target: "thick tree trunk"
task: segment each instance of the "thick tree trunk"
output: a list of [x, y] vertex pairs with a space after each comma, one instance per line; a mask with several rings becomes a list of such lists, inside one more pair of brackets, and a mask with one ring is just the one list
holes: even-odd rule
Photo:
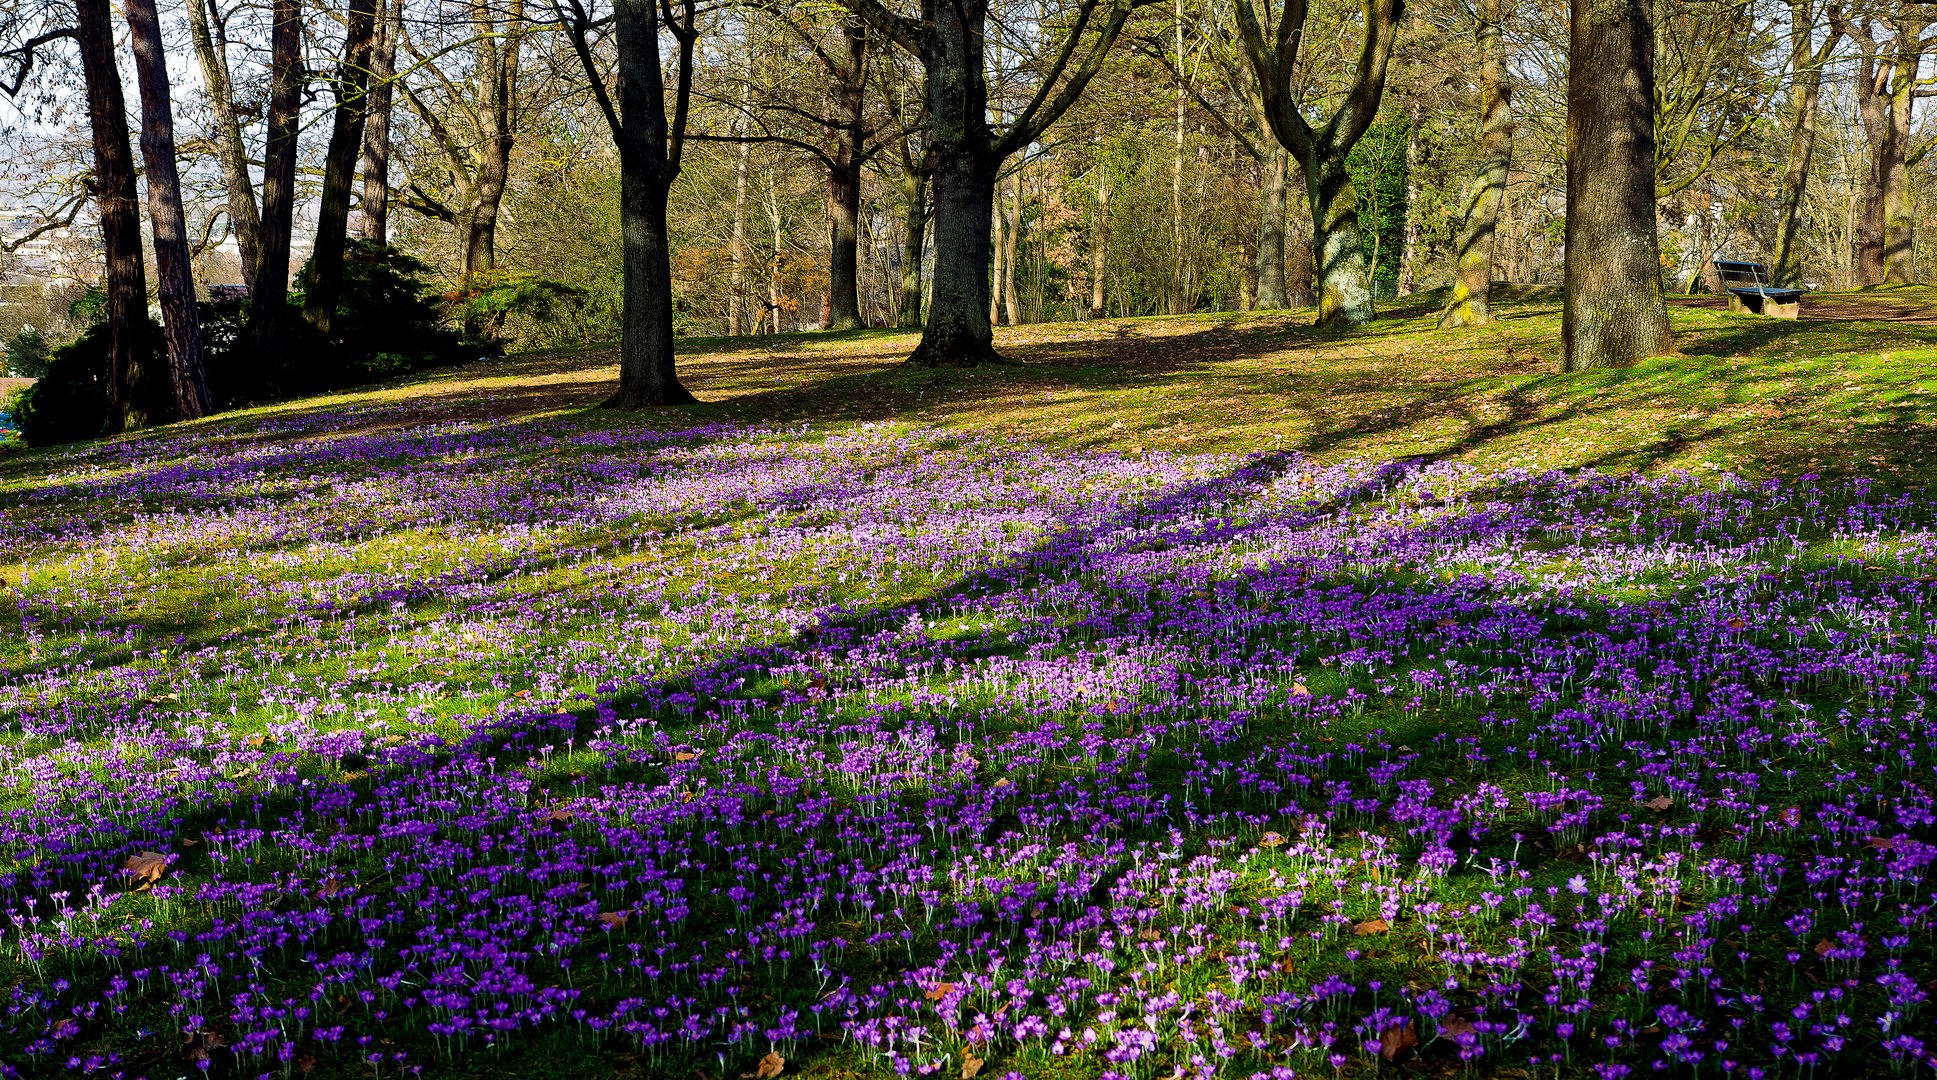
[[506, 189], [516, 138], [514, 117], [518, 103], [521, 36], [524, 26], [524, 0], [511, 0], [501, 24], [488, 17], [478, 20], [478, 83], [483, 92], [479, 110], [484, 124], [468, 211], [460, 222], [463, 260], [460, 271], [467, 282], [474, 275], [495, 270], [495, 237], [503, 196]]
[[827, 329], [852, 330], [864, 325], [858, 310], [859, 250], [859, 234], [861, 179], [858, 163], [852, 167], [845, 164], [829, 169], [827, 198], [830, 229], [830, 255]]
[[210, 412], [211, 402], [204, 368], [202, 344], [192, 268], [177, 165], [169, 80], [162, 37], [154, 0], [127, 0], [125, 7], [142, 106], [142, 146], [172, 395], [177, 415], [183, 419], [197, 419]]
[[379, 19], [372, 55], [362, 156], [361, 237], [367, 241], [379, 244], [388, 243], [388, 176], [390, 152], [390, 128], [394, 97], [395, 59], [401, 24], [403, 0], [388, 0]]
[[1653, 42], [1651, 11], [1645, 0], [1573, 0], [1569, 60], [1565, 277], [1562, 339], [1564, 371], [1626, 365], [1669, 350], [1671, 343], [1661, 286], [1656, 223]]
[[304, 317], [318, 332], [326, 336], [330, 334], [342, 280], [351, 186], [363, 141], [371, 53], [374, 40], [377, 0], [348, 0], [345, 51], [335, 79], [335, 106], [331, 136], [327, 148], [316, 230], [305, 288]]
[[969, 365], [999, 361], [992, 339], [991, 230], [996, 180], [999, 167], [988, 122], [984, 54], [987, 0], [924, 0], [929, 23], [924, 55], [935, 166], [934, 254], [931, 297], [922, 339], [909, 361], [918, 365]]
[[1909, 177], [1908, 154], [1917, 81], [1922, 61], [1922, 35], [1929, 21], [1920, 11], [1914, 12], [1906, 5], [1899, 11], [1897, 46], [1891, 81], [1887, 152], [1878, 160], [1880, 209], [1883, 223], [1883, 280], [1888, 283], [1910, 283], [1918, 280], [1914, 251], [1915, 223]]
[[1778, 287], [1799, 287], [1803, 283], [1801, 236], [1808, 181], [1817, 133], [1819, 105], [1824, 66], [1841, 35], [1840, 25], [1832, 25], [1829, 39], [1819, 52], [1814, 40], [1815, 24], [1813, 0], [1789, 0], [1792, 39], [1791, 43], [1790, 144], [1784, 171], [1778, 210], [1776, 254], [1771, 278]]
[[285, 363], [283, 348], [288, 313], [287, 308], [301, 96], [304, 80], [301, 55], [302, 9], [300, 0], [274, 0], [272, 7], [270, 82], [262, 183], [261, 262], [252, 290], [249, 325], [254, 356], [265, 369], [265, 382], [273, 389], [280, 380], [274, 368]]
[[672, 140], [678, 136], [677, 125], [668, 125], [659, 45], [661, 29], [655, 0], [616, 0], [614, 18], [619, 74], [619, 123], [615, 132], [620, 156], [623, 277], [620, 388], [606, 405], [626, 408], [687, 403], [695, 400], [677, 379], [667, 211], [668, 192], [680, 169]]
[[1480, 135], [1481, 165], [1465, 197], [1464, 215], [1455, 260], [1456, 280], [1450, 302], [1440, 317], [1440, 327], [1483, 325], [1491, 321], [1490, 295], [1499, 220], [1511, 168], [1515, 124], [1499, 0], [1482, 0], [1478, 12]]
[[922, 265], [925, 254], [928, 225], [927, 190], [927, 174], [923, 171], [917, 170], [905, 174], [900, 188], [905, 207], [904, 246], [900, 276], [901, 307], [899, 325], [908, 328], [921, 326], [923, 317], [922, 302], [923, 291]]
[[1307, 192], [1314, 225], [1313, 252], [1317, 263], [1318, 301], [1318, 326], [1353, 325], [1374, 318], [1371, 265], [1364, 250], [1357, 212], [1358, 200], [1343, 153], [1332, 153], [1306, 163]]
[[143, 357], [148, 336], [145, 272], [141, 243], [133, 158], [121, 80], [114, 54], [114, 32], [107, 0], [75, 0], [75, 35], [83, 69], [94, 155], [93, 189], [99, 212], [104, 242], [106, 311], [109, 339], [109, 367], [106, 373], [108, 403], [107, 430], [113, 432], [145, 426], [151, 419], [143, 369]]
[[992, 343], [990, 268], [992, 219], [995, 183], [994, 167], [938, 140], [935, 180], [935, 248], [931, 296], [923, 337], [910, 361], [922, 365], [970, 365], [999, 360]]
[[1106, 313], [1106, 282], [1108, 259], [1110, 222], [1109, 218], [1110, 186], [1107, 166], [1100, 162], [1096, 165], [1097, 177], [1097, 199], [1091, 241], [1091, 291], [1089, 315], [1093, 319], [1102, 319]]
[[233, 82], [227, 65], [226, 42], [212, 34], [207, 0], [186, 0], [192, 46], [197, 54], [211, 108], [214, 129], [213, 139], [223, 175], [231, 230], [236, 238], [244, 285], [253, 288], [261, 261], [260, 218], [248, 156], [235, 106]]
[[848, 330], [864, 326], [859, 310], [859, 228], [865, 129], [864, 101], [868, 38], [860, 21], [848, 21], [842, 27], [843, 67], [837, 72], [836, 91], [837, 127], [834, 160], [829, 170], [827, 198], [830, 230], [829, 307], [827, 324], [829, 329]]
[[1263, 165], [1263, 177], [1260, 193], [1260, 221], [1255, 272], [1256, 281], [1255, 308], [1261, 310], [1283, 309], [1289, 305], [1285, 289], [1285, 226], [1287, 203], [1287, 177], [1289, 169], [1289, 154], [1267, 129], [1262, 135], [1271, 145]]

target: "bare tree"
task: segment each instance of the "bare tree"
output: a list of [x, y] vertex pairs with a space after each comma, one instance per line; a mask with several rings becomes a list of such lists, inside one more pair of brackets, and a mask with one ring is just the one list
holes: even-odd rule
[[[616, 39], [618, 100], [615, 104], [596, 59], [594, 34], [606, 21], [593, 19], [579, 0], [559, 0], [558, 16], [572, 42], [597, 104], [615, 139], [620, 154], [623, 263], [622, 315], [619, 388], [607, 405], [628, 408], [693, 402], [693, 397], [678, 381], [674, 354], [673, 303], [667, 213], [668, 190], [681, 170], [691, 100], [695, 45], [698, 35], [694, 0], [616, 0], [609, 21]], [[676, 42], [671, 75], [673, 90], [669, 113], [660, 41], [662, 30]]]
[[935, 246], [933, 286], [921, 343], [909, 360], [917, 365], [972, 365], [1001, 359], [992, 345], [990, 280], [991, 230], [996, 184], [1004, 162], [1038, 138], [1069, 109], [1098, 70], [1139, 0], [1074, 0], [1059, 18], [1043, 25], [1044, 36], [1055, 42], [1033, 97], [1002, 129], [991, 123], [985, 53], [991, 0], [923, 0], [920, 19], [893, 13], [879, 0], [838, 0], [876, 32], [921, 61], [926, 77], [934, 158]]
[[1316, 128], [1306, 115], [1307, 103], [1293, 81], [1309, 10], [1309, 0], [1287, 0], [1276, 16], [1275, 34], [1270, 42], [1252, 0], [1237, 0], [1237, 20], [1248, 59], [1256, 75], [1266, 117], [1280, 142], [1302, 163], [1313, 224], [1313, 251], [1316, 262], [1319, 325], [1356, 324], [1373, 318], [1372, 268], [1364, 252], [1358, 221], [1358, 201], [1348, 166], [1349, 153], [1375, 120], [1385, 85], [1387, 68], [1403, 9], [1402, 0], [1365, 0], [1362, 11], [1363, 37], [1354, 77], [1337, 109]]
[[333, 81], [335, 98], [331, 136], [326, 150], [317, 224], [304, 295], [304, 318], [325, 337], [331, 332], [342, 280], [351, 186], [364, 139], [371, 56], [376, 32], [377, 0], [349, 0], [345, 21], [346, 35], [343, 54]]

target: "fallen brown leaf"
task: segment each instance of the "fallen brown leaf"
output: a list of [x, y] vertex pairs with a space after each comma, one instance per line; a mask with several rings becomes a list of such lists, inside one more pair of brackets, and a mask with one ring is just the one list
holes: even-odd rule
[[1285, 837], [1274, 831], [1272, 832], [1267, 832], [1260, 838], [1259, 843], [1261, 847], [1274, 848], [1282, 846], [1285, 842]]
[[1313, 694], [1302, 681], [1300, 682], [1295, 682], [1290, 692], [1292, 697], [1309, 697]]
[[226, 1042], [220, 1035], [203, 1029], [188, 1037], [184, 1052], [189, 1059], [196, 1062], [208, 1062], [214, 1052], [226, 1046]]
[[629, 919], [629, 912], [601, 912], [598, 917], [599, 921], [607, 927], [616, 930], [625, 928]]
[[699, 756], [699, 753], [682, 751], [674, 755], [675, 762], [688, 762], [696, 760]]
[[151, 884], [157, 882], [163, 876], [168, 864], [168, 855], [147, 851], [141, 851], [129, 857], [124, 863], [122, 868], [136, 883]]
[[1822, 957], [1826, 955], [1835, 948], [1834, 942], [1828, 939], [1824, 939], [1815, 944], [1814, 951], [1817, 956]]
[[1413, 1021], [1409, 1019], [1403, 1024], [1389, 1027], [1382, 1033], [1380, 1043], [1380, 1055], [1387, 1062], [1396, 1061], [1400, 1056], [1417, 1047], [1420, 1041], [1416, 1032]]
[[1356, 936], [1363, 936], [1384, 933], [1389, 930], [1389, 923], [1382, 917], [1354, 924], [1353, 931]]
[[1674, 804], [1675, 800], [1671, 796], [1662, 795], [1643, 803], [1645, 807], [1659, 812], [1663, 812], [1671, 808]]
[[984, 1063], [983, 1059], [971, 1055], [964, 1058], [961, 1069], [962, 1080], [972, 1080], [980, 1071]]
[[777, 1052], [770, 1052], [758, 1062], [755, 1072], [742, 1076], [751, 1080], [769, 1080], [780, 1075], [785, 1070], [785, 1059]]
[[957, 988], [957, 984], [945, 982], [935, 984], [926, 991], [924, 996], [928, 1001], [937, 1002], [954, 992]]

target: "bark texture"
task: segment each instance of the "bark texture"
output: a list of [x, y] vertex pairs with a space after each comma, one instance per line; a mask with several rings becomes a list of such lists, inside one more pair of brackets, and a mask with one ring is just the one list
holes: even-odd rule
[[127, 0], [125, 8], [142, 107], [142, 148], [168, 364], [169, 384], [176, 416], [182, 419], [198, 419], [210, 412], [211, 400], [204, 367], [202, 341], [176, 155], [169, 81], [161, 30], [154, 0]]
[[371, 56], [369, 87], [361, 162], [362, 183], [361, 200], [361, 237], [369, 242], [383, 244], [388, 242], [390, 131], [394, 102], [395, 63], [403, 0], [390, 0], [381, 9]]
[[900, 193], [904, 208], [904, 234], [899, 286], [900, 294], [899, 326], [909, 328], [922, 326], [923, 306], [923, 290], [922, 267], [925, 254], [929, 221], [928, 204], [928, 175], [924, 168], [917, 167], [904, 172], [899, 182]]
[[215, 148], [222, 172], [231, 231], [236, 238], [243, 282], [253, 289], [261, 262], [260, 217], [248, 157], [235, 104], [233, 80], [228, 67], [225, 35], [210, 17], [212, 0], [186, 0], [191, 42], [198, 59], [211, 107]]
[[1662, 289], [1656, 224], [1653, 47], [1651, 11], [1645, 0], [1573, 0], [1568, 81], [1567, 199], [1562, 368], [1568, 372], [1623, 365], [1667, 351], [1671, 344]]
[[1254, 307], [1261, 310], [1275, 310], [1289, 306], [1285, 277], [1285, 223], [1287, 204], [1287, 180], [1289, 169], [1289, 153], [1266, 131], [1271, 147], [1263, 164], [1263, 180], [1260, 191], [1258, 247], [1255, 268], [1256, 289]]
[[305, 288], [304, 318], [325, 337], [331, 332], [342, 280], [351, 187], [364, 136], [371, 58], [375, 36], [377, 0], [350, 0], [347, 11], [345, 52], [334, 81], [336, 99], [330, 140], [327, 146], [316, 230]]
[[145, 271], [141, 242], [133, 157], [121, 80], [114, 54], [114, 32], [107, 0], [75, 0], [75, 36], [82, 65], [92, 137], [95, 199], [98, 207], [104, 243], [106, 312], [109, 340], [109, 366], [106, 372], [108, 407], [105, 428], [110, 433], [144, 426], [154, 418], [146, 400], [142, 359], [148, 337]]
[[1870, 151], [1863, 203], [1856, 230], [1854, 258], [1857, 284], [1905, 283], [1917, 280], [1914, 256], [1915, 223], [1910, 204], [1909, 150], [1912, 116], [1924, 46], [1923, 35], [1932, 20], [1921, 4], [1900, 0], [1889, 18], [1891, 36], [1879, 44], [1867, 19], [1856, 36], [1860, 47], [1855, 83], [1858, 112]]
[[1439, 326], [1476, 326], [1491, 323], [1490, 296], [1500, 215], [1511, 170], [1515, 122], [1499, 0], [1481, 0], [1477, 6], [1476, 36], [1479, 56], [1480, 166], [1466, 193], [1461, 229], [1455, 255], [1455, 284], [1448, 304], [1440, 316]]
[[1262, 110], [1279, 142], [1290, 150], [1302, 167], [1312, 219], [1318, 317], [1320, 326], [1351, 325], [1373, 318], [1372, 268], [1359, 237], [1357, 199], [1347, 166], [1348, 155], [1378, 115], [1388, 64], [1404, 10], [1402, 0], [1364, 0], [1362, 10], [1363, 38], [1353, 78], [1337, 111], [1314, 128], [1292, 83], [1309, 8], [1309, 0], [1289, 0], [1278, 16], [1270, 41], [1251, 0], [1237, 0], [1237, 20], [1247, 59], [1257, 83]]
[[290, 374], [282, 369], [288, 318], [288, 289], [295, 192], [298, 128], [304, 76], [301, 57], [302, 13], [300, 0], [274, 0], [272, 11], [270, 81], [261, 196], [261, 263], [252, 290], [249, 322], [251, 342], [265, 389], [274, 390]]
[[1100, 161], [1096, 166], [1097, 178], [1097, 196], [1091, 242], [1091, 291], [1089, 315], [1093, 319], [1102, 319], [1106, 313], [1106, 280], [1108, 264], [1109, 237], [1110, 189], [1108, 167]]
[[859, 231], [863, 165], [867, 156], [864, 99], [869, 43], [864, 25], [852, 20], [841, 28], [843, 49], [835, 75], [836, 119], [834, 154], [829, 166], [827, 201], [830, 226], [829, 327], [840, 331], [864, 326], [859, 310]]

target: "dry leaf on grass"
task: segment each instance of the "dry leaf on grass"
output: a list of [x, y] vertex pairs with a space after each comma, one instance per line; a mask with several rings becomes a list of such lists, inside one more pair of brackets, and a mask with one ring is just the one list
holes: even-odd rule
[[1417, 1047], [1420, 1042], [1412, 1020], [1408, 1020], [1403, 1024], [1389, 1027], [1382, 1033], [1380, 1041], [1380, 1055], [1387, 1062], [1396, 1061], [1400, 1056]]
[[777, 1052], [770, 1052], [758, 1062], [755, 1072], [742, 1074], [742, 1080], [769, 1080], [782, 1074], [785, 1068], [785, 1059]]
[[1276, 848], [1281, 846], [1286, 842], [1284, 837], [1276, 832], [1267, 832], [1259, 839], [1259, 845], [1268, 848]]
[[599, 921], [607, 927], [614, 930], [624, 929], [627, 924], [629, 917], [629, 912], [601, 912], [598, 917]]
[[980, 1071], [984, 1063], [983, 1059], [971, 1055], [964, 1058], [961, 1070], [962, 1080], [972, 1080]]
[[1290, 692], [1292, 697], [1309, 697], [1313, 694], [1302, 681], [1300, 682], [1295, 682]]
[[1389, 923], [1382, 917], [1354, 924], [1353, 931], [1356, 936], [1363, 936], [1382, 933], [1389, 931]]
[[184, 1052], [189, 1059], [196, 1062], [206, 1062], [210, 1060], [213, 1052], [227, 1046], [226, 1042], [220, 1035], [209, 1031], [203, 1030], [195, 1033], [188, 1038]]
[[688, 762], [696, 760], [700, 754], [693, 752], [681, 751], [674, 755], [675, 762]]
[[928, 989], [924, 995], [929, 1002], [939, 1002], [957, 989], [957, 984], [944, 982], [936, 984]]
[[1457, 1016], [1449, 1015], [1440, 1021], [1438, 1027], [1438, 1036], [1444, 1038], [1457, 1041], [1463, 1036], [1470, 1035], [1475, 1032], [1475, 1026], [1471, 1020]]
[[163, 876], [168, 864], [168, 855], [147, 851], [141, 851], [129, 857], [124, 863], [122, 869], [134, 882], [145, 885], [156, 883]]
[[1676, 802], [1671, 796], [1663, 795], [1647, 801], [1643, 804], [1646, 808], [1660, 812], [1670, 809]]

